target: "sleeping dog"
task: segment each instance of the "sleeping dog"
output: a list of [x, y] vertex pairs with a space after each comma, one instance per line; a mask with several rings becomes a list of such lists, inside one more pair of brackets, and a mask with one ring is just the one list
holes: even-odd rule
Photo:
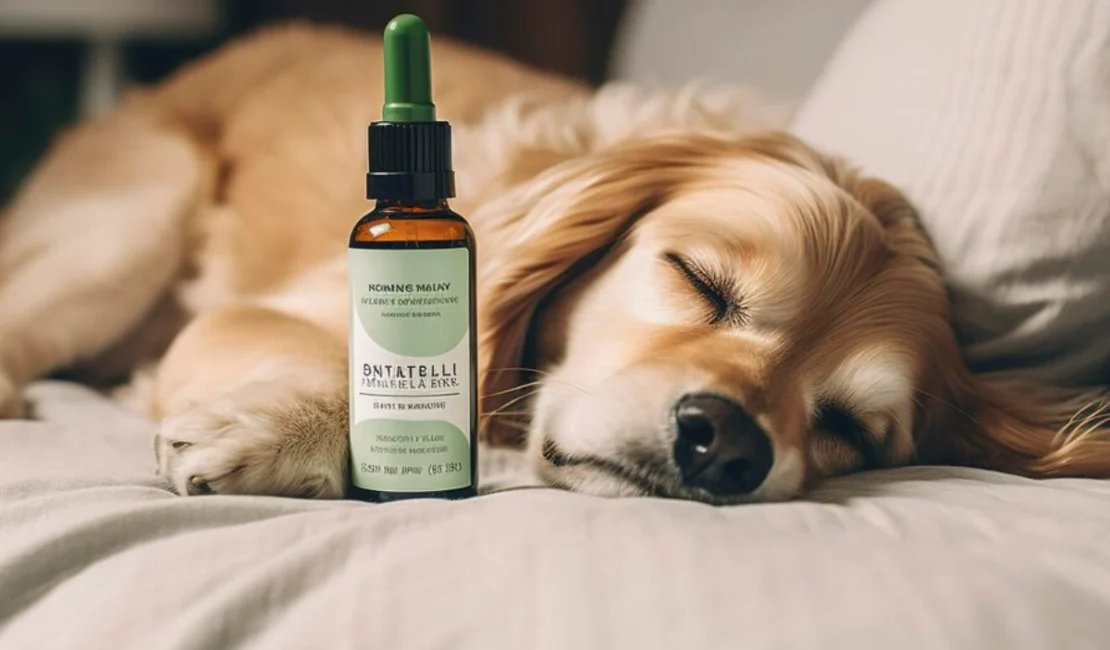
[[[771, 114], [731, 93], [646, 92], [613, 86], [597, 91], [446, 40], [435, 47], [435, 91], [441, 117], [454, 123], [460, 210], [475, 226], [478, 244], [481, 436], [487, 444], [524, 446], [538, 476], [549, 485], [600, 495], [654, 495], [718, 503], [789, 499], [826, 477], [915, 462], [963, 464], [1034, 476], [1110, 476], [1104, 397], [972, 375], [961, 360], [938, 263], [910, 205], [897, 189], [774, 128]], [[230, 493], [340, 498], [347, 481], [347, 298], [345, 244], [351, 224], [368, 209], [362, 194], [364, 129], [382, 105], [380, 41], [332, 28], [294, 26], [271, 29], [227, 47], [157, 86], [132, 93], [117, 109], [63, 133], [0, 221], [0, 414], [18, 417], [24, 383], [64, 368], [91, 380], [130, 377], [132, 398], [160, 422], [158, 469], [183, 494]]]

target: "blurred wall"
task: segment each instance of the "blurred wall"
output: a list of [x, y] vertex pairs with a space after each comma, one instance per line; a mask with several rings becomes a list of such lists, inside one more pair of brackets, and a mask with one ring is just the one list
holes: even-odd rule
[[[204, 0], [218, 3], [223, 17], [217, 30], [205, 38], [130, 38], [123, 52], [129, 78], [140, 83], [155, 83], [185, 63], [238, 36], [270, 23], [294, 19], [343, 24], [378, 33], [393, 15], [415, 12], [427, 21], [434, 34], [447, 35], [503, 53], [526, 63], [597, 84], [610, 77], [675, 86], [696, 79], [754, 86], [779, 99], [801, 102], [845, 32], [871, 0]], [[80, 39], [55, 37], [31, 39], [14, 37], [0, 25], [0, 205], [4, 202], [46, 146], [53, 131], [77, 118], [75, 103], [88, 48]], [[0, 0], [0, 22], [5, 4], [18, 3], [107, 5], [194, 3], [201, 0]]]
[[[419, 13], [428, 23], [434, 35], [446, 35], [503, 53], [523, 62], [594, 83], [600, 83], [608, 70], [612, 41], [628, 0], [219, 0], [222, 22], [216, 31], [202, 38], [128, 37], [121, 54], [128, 79], [137, 83], [155, 83], [185, 63], [211, 51], [226, 41], [268, 23], [298, 19], [326, 23], [338, 23], [379, 33], [392, 16], [406, 12]], [[87, 71], [91, 39], [63, 33], [28, 34], [4, 24], [4, 9], [18, 4], [60, 11], [72, 0], [0, 0], [0, 205], [6, 202], [58, 129], [78, 118], [78, 90]], [[155, 0], [80, 0], [82, 12], [99, 5], [103, 11], [126, 11], [125, 5]], [[156, 0], [165, 4], [195, 0]]]
[[255, 0], [234, 0], [229, 3], [232, 30], [241, 31], [266, 22], [296, 17], [351, 25], [379, 32], [394, 15], [405, 12], [417, 13], [427, 22], [432, 32], [448, 35], [502, 52], [524, 62], [596, 83], [603, 81], [607, 68], [611, 43], [627, 0]]
[[785, 101], [801, 101], [822, 70], [830, 55], [857, 18], [873, 0], [637, 0], [620, 27], [611, 61], [612, 77], [642, 82], [676, 85], [695, 80], [746, 84]]
[[36, 160], [55, 128], [71, 121], [76, 113], [79, 73], [81, 68], [82, 48], [78, 42], [55, 42], [39, 43], [0, 39], [0, 204], [1, 206]]

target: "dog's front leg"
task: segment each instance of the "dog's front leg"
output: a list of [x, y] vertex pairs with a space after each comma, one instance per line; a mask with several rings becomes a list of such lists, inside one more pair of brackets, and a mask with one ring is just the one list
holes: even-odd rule
[[311, 322], [263, 307], [236, 307], [207, 315], [193, 322], [175, 342], [158, 371], [155, 411], [162, 419], [161, 432], [156, 444], [160, 474], [170, 479], [180, 494], [250, 494], [338, 499], [343, 495], [347, 472], [348, 397], [346, 342]]

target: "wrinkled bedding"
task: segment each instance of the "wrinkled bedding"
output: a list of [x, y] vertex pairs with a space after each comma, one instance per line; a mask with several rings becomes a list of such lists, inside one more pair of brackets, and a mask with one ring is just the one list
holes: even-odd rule
[[[521, 486], [458, 503], [424, 501], [380, 506], [249, 497], [178, 498], [154, 477], [151, 424], [74, 385], [47, 382], [32, 391], [39, 422], [0, 423], [0, 649], [67, 649], [368, 648], [411, 649], [774, 648], [1068, 648], [1110, 648], [1110, 483], [1084, 480], [1032, 481], [981, 471], [930, 467], [878, 472], [833, 481], [802, 502], [725, 508], [649, 499], [609, 500]], [[504, 473], [503, 487], [521, 484]]]

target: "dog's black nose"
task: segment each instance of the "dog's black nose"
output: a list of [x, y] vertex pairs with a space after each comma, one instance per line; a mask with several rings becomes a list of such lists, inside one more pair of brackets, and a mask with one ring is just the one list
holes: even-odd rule
[[724, 496], [750, 493], [760, 486], [771, 469], [774, 455], [769, 437], [740, 405], [733, 401], [715, 394], [687, 394], [675, 405], [676, 437], [674, 456], [685, 484], [701, 488], [715, 495]]

